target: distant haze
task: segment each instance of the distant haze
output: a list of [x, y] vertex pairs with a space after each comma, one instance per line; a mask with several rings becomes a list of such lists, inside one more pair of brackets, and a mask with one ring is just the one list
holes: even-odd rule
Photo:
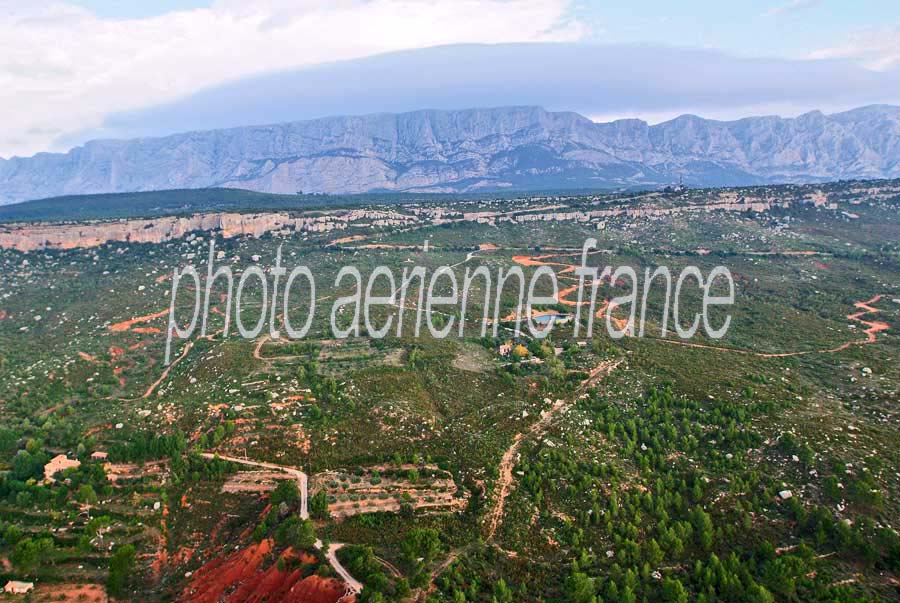
[[178, 101], [138, 111], [109, 116], [102, 127], [67, 136], [57, 141], [59, 151], [95, 138], [126, 138], [259, 124], [268, 124], [331, 116], [410, 111], [420, 109], [466, 109], [476, 107], [534, 105], [553, 110], [571, 110], [599, 120], [633, 116], [655, 122], [688, 112], [715, 119], [774, 114], [791, 117], [815, 109], [831, 112], [877, 103], [900, 104], [900, 70], [870, 71], [848, 61], [828, 60], [742, 59], [718, 51], [631, 45], [597, 45], [570, 43], [455, 45], [398, 52], [241, 79], [201, 91]]

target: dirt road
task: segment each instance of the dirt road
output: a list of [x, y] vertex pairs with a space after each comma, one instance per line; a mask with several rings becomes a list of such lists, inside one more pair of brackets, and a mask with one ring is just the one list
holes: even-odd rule
[[209, 453], [202, 453], [201, 456], [207, 459], [214, 459], [217, 455], [220, 459], [244, 465], [258, 467], [280, 471], [293, 476], [297, 479], [301, 497], [301, 502], [300, 517], [303, 519], [309, 519], [308, 506], [308, 476], [300, 470], [292, 467], [257, 461]]
[[854, 303], [854, 307], [861, 311], [845, 316], [849, 320], [857, 322], [867, 327], [862, 331], [866, 335], [865, 339], [855, 339], [831, 348], [788, 352], [772, 353], [757, 352], [738, 348], [732, 348], [668, 339], [658, 338], [654, 339], [675, 345], [695, 348], [706, 349], [765, 358], [780, 358], [800, 356], [815, 354], [828, 354], [840, 352], [852, 346], [859, 346], [876, 342], [878, 333], [888, 330], [889, 326], [886, 322], [878, 321], [863, 320], [861, 316], [882, 312], [870, 304], [878, 303], [885, 295], [878, 295], [867, 301]]
[[[541, 418], [529, 427], [527, 432], [516, 434], [511, 445], [505, 452], [501, 459], [499, 470], [498, 486], [494, 499], [494, 506], [488, 514], [486, 541], [492, 540], [503, 518], [505, 501], [514, 488], [514, 482], [513, 469], [515, 465], [516, 456], [525, 437], [540, 438], [547, 430], [555, 418], [570, 408], [577, 398], [576, 394], [566, 400], [562, 399], [556, 401], [550, 408], [542, 413]], [[590, 384], [608, 374], [618, 366], [621, 360], [611, 360], [602, 363], [592, 370], [589, 376], [575, 392], [580, 393]]]
[[[779, 358], [818, 354], [837, 353], [852, 346], [874, 343], [877, 339], [877, 333], [888, 330], [889, 326], [886, 322], [864, 320], [860, 317], [869, 314], [880, 313], [879, 309], [872, 306], [886, 295], [880, 294], [867, 301], [854, 303], [854, 307], [861, 311], [847, 315], [847, 319], [864, 325], [865, 339], [847, 341], [833, 348], [775, 353], [766, 353], [737, 348], [733, 348], [655, 337], [654, 339], [678, 346], [706, 349], [766, 358]], [[574, 271], [578, 265], [546, 260], [553, 258], [561, 258], [580, 255], [577, 253], [552, 253], [541, 255], [517, 255], [512, 258], [514, 262], [522, 266], [556, 266], [565, 268], [558, 273], [558, 278], [572, 278], [563, 276]], [[804, 256], [824, 255], [819, 252], [811, 251], [771, 251], [767, 252], [747, 252], [747, 255], [765, 256], [769, 255], [794, 256]], [[569, 306], [577, 306], [579, 302], [566, 298], [579, 290], [576, 285], [559, 291], [556, 302]], [[614, 308], [610, 306], [609, 300], [604, 300], [604, 306], [594, 315], [598, 318], [602, 318], [604, 313], [611, 314]], [[611, 316], [611, 320], [616, 323], [618, 329], [622, 329], [626, 323]], [[583, 305], [590, 302], [582, 300]], [[590, 253], [603, 252], [595, 250]]]
[[[363, 585], [350, 574], [342, 565], [337, 558], [336, 551], [346, 546], [342, 543], [331, 543], [325, 553], [326, 559], [340, 577], [354, 594], [358, 594], [363, 590]], [[316, 540], [315, 547], [321, 551], [324, 543], [320, 540]]]

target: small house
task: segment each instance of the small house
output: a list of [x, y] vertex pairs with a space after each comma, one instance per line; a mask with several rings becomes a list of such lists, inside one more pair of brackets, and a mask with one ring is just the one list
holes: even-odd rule
[[11, 594], [26, 594], [33, 590], [34, 586], [33, 582], [12, 581], [8, 581], [4, 588], [4, 593]]
[[64, 454], [60, 454], [49, 461], [44, 467], [44, 475], [46, 480], [52, 480], [54, 475], [59, 472], [72, 468], [75, 468], [79, 467], [81, 463], [76, 459], [70, 459]]

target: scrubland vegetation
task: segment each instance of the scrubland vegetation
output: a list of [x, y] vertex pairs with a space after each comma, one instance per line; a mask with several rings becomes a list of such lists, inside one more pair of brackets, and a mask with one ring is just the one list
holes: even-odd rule
[[[698, 336], [689, 348], [660, 336], [662, 290], [650, 290], [645, 338], [573, 337], [574, 323], [560, 322], [546, 341], [514, 333], [506, 320], [496, 336], [467, 328], [466, 337], [440, 340], [408, 333], [332, 339], [324, 310], [305, 341], [222, 338], [222, 313], [212, 311], [208, 337], [177, 345], [167, 374], [162, 365], [171, 271], [188, 262], [204, 268], [208, 232], [160, 244], [111, 243], [88, 249], [0, 252], [0, 575], [34, 582], [42, 588], [97, 584], [117, 600], [192, 600], [201, 580], [221, 590], [200, 594], [225, 599], [250, 577], [226, 581], [236, 567], [250, 567], [264, 584], [298, 585], [336, 601], [344, 592], [338, 565], [363, 585], [357, 601], [515, 602], [860, 601], [900, 599], [900, 472], [898, 334], [900, 330], [900, 202], [895, 194], [854, 193], [860, 185], [845, 182], [821, 188], [831, 207], [806, 203], [757, 211], [621, 216], [598, 220], [460, 221], [400, 228], [352, 225], [342, 232], [239, 237], [217, 242], [225, 261], [239, 270], [283, 246], [283, 256], [310, 266], [325, 286], [349, 262], [365, 273], [380, 265], [513, 267], [513, 256], [549, 256], [567, 266], [589, 235], [601, 241], [598, 263], [636, 267], [728, 266], [737, 282], [729, 334], [720, 342]], [[635, 203], [626, 195], [556, 199], [456, 201], [447, 211], [510, 213], [583, 211]], [[645, 199], [660, 208], [700, 204], [720, 191], [690, 191]], [[735, 193], [786, 199], [806, 196], [803, 187], [776, 187]], [[81, 462], [45, 481], [44, 465], [59, 454]], [[419, 205], [392, 205], [399, 212], [434, 211], [435, 200]], [[260, 311], [255, 291], [246, 300], [245, 321]], [[503, 316], [515, 309], [513, 291], [503, 291]], [[544, 310], [571, 315], [573, 307], [562, 300]], [[326, 288], [316, 292], [324, 304], [344, 292]], [[483, 313], [477, 302], [467, 312], [474, 326]], [[299, 471], [310, 477], [305, 501]], [[333, 245], [334, 239], [355, 235], [364, 238]], [[866, 336], [874, 321], [887, 327]]]

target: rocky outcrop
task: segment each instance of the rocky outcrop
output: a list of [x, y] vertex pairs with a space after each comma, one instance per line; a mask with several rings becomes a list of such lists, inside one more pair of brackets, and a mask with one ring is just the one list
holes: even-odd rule
[[25, 252], [41, 249], [66, 249], [95, 247], [108, 242], [158, 243], [180, 238], [191, 232], [202, 231], [212, 231], [224, 238], [239, 236], [259, 237], [267, 233], [283, 231], [318, 232], [346, 228], [347, 220], [332, 216], [306, 217], [292, 217], [285, 213], [274, 212], [255, 214], [221, 213], [201, 214], [188, 217], [165, 217], [149, 220], [123, 220], [115, 222], [93, 222], [73, 224], [28, 224], [0, 226], [0, 248], [14, 249]]
[[[205, 232], [225, 238], [243, 236], [260, 237], [266, 234], [319, 233], [354, 228], [386, 227], [408, 229], [463, 222], [493, 225], [504, 222], [562, 222], [571, 221], [601, 225], [608, 218], [657, 218], [676, 214], [720, 212], [765, 212], [799, 203], [831, 210], [839, 208], [823, 190], [808, 186], [804, 190], [781, 196], [754, 196], [738, 190], [711, 191], [699, 198], [672, 205], [659, 192], [648, 192], [633, 196], [623, 203], [605, 209], [573, 210], [565, 203], [545, 204], [542, 198], [523, 199], [523, 206], [506, 211], [459, 211], [458, 206], [418, 205], [400, 205], [397, 210], [371, 208], [326, 210], [298, 216], [283, 212], [257, 213], [206, 213], [185, 217], [104, 221], [44, 223], [27, 223], [0, 225], [0, 249], [14, 249], [24, 252], [45, 249], [91, 248], [111, 242], [134, 243], [158, 243], [180, 238], [190, 233]], [[855, 194], [878, 200], [898, 188], [891, 184], [849, 188]], [[333, 239], [329, 245], [346, 245], [366, 240], [366, 235], [356, 234]]]
[[668, 184], [680, 180], [695, 186], [735, 185], [857, 178], [888, 178], [900, 176], [900, 107], [872, 106], [832, 115], [813, 112], [796, 118], [758, 117], [723, 123], [688, 115], [653, 126], [637, 119], [597, 124], [575, 113], [552, 113], [536, 107], [435, 111], [329, 118], [282, 124], [185, 133], [160, 138], [91, 141], [64, 154], [41, 153], [33, 157], [0, 160], [0, 203], [71, 194], [138, 191], [219, 186], [289, 194], [298, 192], [355, 193], [378, 191], [453, 192], [493, 189], [536, 189]]
[[193, 574], [188, 574], [190, 579], [177, 601], [196, 603], [261, 603], [267, 601], [276, 601], [284, 603], [336, 603], [349, 600], [346, 586], [335, 578], [323, 578], [313, 574], [312, 565], [318, 563], [317, 557], [305, 552], [297, 552], [290, 548], [279, 553], [273, 553], [274, 543], [270, 540], [264, 540], [231, 553], [214, 558], [203, 565]]

